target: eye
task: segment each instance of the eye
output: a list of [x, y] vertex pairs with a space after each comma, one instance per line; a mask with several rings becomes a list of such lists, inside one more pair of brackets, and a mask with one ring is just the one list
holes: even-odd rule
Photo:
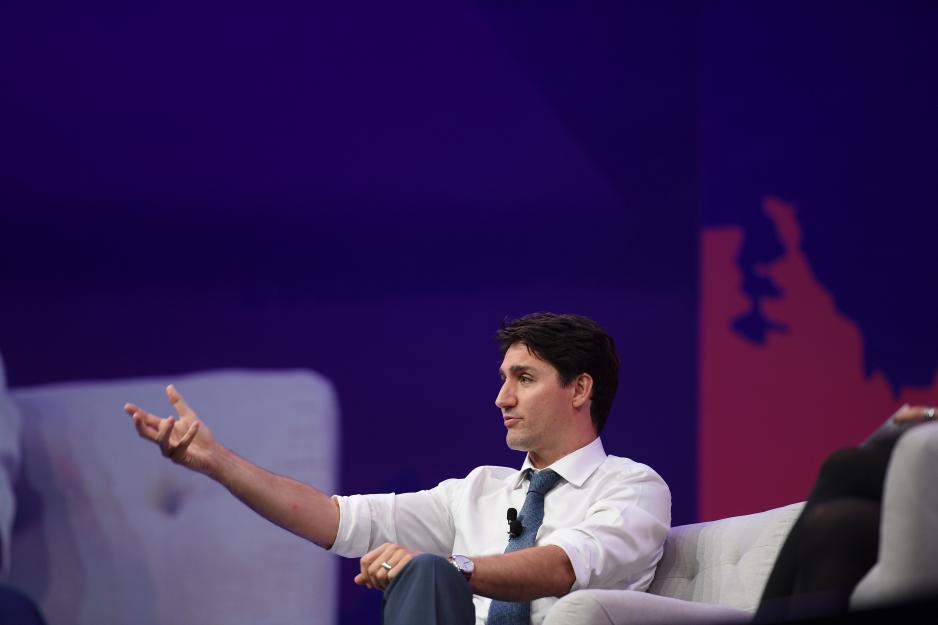
[[519, 376], [519, 379], [521, 383], [526, 384], [533, 382], [533, 378], [526, 374]]

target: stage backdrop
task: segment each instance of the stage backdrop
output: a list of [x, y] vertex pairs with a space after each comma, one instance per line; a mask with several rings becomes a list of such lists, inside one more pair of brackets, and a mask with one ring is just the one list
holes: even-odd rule
[[[2, 221], [0, 225], [0, 343], [13, 385], [175, 373], [221, 367], [309, 367], [335, 381], [343, 414], [341, 490], [347, 494], [423, 489], [482, 464], [520, 465], [524, 456], [506, 449], [500, 411], [494, 406], [499, 358], [492, 337], [502, 319], [542, 309], [592, 316], [616, 337], [622, 356], [621, 388], [603, 439], [609, 451], [654, 465], [672, 487], [676, 521], [696, 518], [697, 202], [695, 17], [678, 3], [595, 6], [468, 2], [342, 5], [165, 2], [147, 5], [89, 2], [4, 3], [2, 129]], [[380, 595], [354, 586], [355, 560], [343, 568], [341, 623], [379, 623]], [[112, 427], [132, 427], [117, 405]], [[276, 426], [277, 415], [262, 415], [257, 430]], [[157, 453], [141, 442], [140, 454]]]
[[938, 5], [922, 3], [776, 3], [772, 6], [713, 3], [702, 12], [700, 57], [702, 166], [700, 433], [700, 516], [705, 519], [752, 512], [806, 498], [823, 458], [838, 448], [860, 443], [904, 402], [938, 404], [938, 253], [938, 158], [934, 149], [938, 138], [938, 82], [928, 79], [938, 59]]
[[[620, 392], [604, 436], [608, 451], [650, 463], [671, 484], [675, 523], [764, 509], [804, 498], [821, 457], [838, 446], [856, 443], [902, 401], [933, 397], [936, 351], [936, 179], [935, 6], [925, 3], [652, 3], [471, 2], [329, 6], [178, 2], [144, 6], [113, 2], [13, 2], [2, 6], [4, 98], [0, 100], [0, 341], [12, 385], [176, 373], [220, 367], [310, 367], [334, 380], [343, 406], [342, 492], [424, 489], [482, 463], [519, 465], [522, 457], [506, 448], [495, 400], [498, 358], [491, 338], [502, 318], [544, 309], [591, 315], [617, 337], [623, 362]], [[341, 623], [377, 623], [380, 596], [352, 585], [356, 562], [343, 568]], [[113, 427], [131, 427], [116, 405]]]

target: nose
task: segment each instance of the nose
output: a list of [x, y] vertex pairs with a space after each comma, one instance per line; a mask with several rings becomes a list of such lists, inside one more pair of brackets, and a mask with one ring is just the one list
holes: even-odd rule
[[514, 406], [516, 403], [516, 397], [514, 393], [509, 380], [506, 380], [502, 385], [496, 397], [495, 403], [498, 408], [503, 409]]

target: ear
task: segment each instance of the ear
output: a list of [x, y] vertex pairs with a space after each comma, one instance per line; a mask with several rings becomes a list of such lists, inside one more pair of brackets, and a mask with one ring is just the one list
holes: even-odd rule
[[574, 408], [578, 409], [585, 405], [592, 395], [593, 379], [588, 373], [582, 373], [575, 378], [573, 382], [573, 395], [572, 399]]

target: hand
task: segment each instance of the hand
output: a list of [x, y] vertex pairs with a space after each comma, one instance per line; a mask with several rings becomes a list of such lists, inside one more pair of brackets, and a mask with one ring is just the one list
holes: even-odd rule
[[[354, 579], [355, 583], [373, 589], [385, 590], [396, 577], [400, 573], [413, 557], [420, 555], [420, 552], [412, 551], [391, 543], [386, 543], [363, 556], [360, 561], [361, 571]], [[390, 565], [390, 570], [383, 566], [384, 562]]]
[[918, 423], [930, 420], [935, 419], [935, 411], [934, 407], [924, 406], [912, 406], [905, 404], [892, 416], [892, 420], [897, 424]]
[[171, 416], [163, 419], [145, 411], [131, 403], [125, 404], [124, 409], [132, 418], [138, 433], [141, 437], [157, 444], [164, 456], [193, 470], [205, 472], [211, 451], [216, 444], [209, 430], [198, 418], [197, 414], [190, 408], [174, 386], [170, 385], [166, 390], [166, 395], [176, 411], [178, 418]]

